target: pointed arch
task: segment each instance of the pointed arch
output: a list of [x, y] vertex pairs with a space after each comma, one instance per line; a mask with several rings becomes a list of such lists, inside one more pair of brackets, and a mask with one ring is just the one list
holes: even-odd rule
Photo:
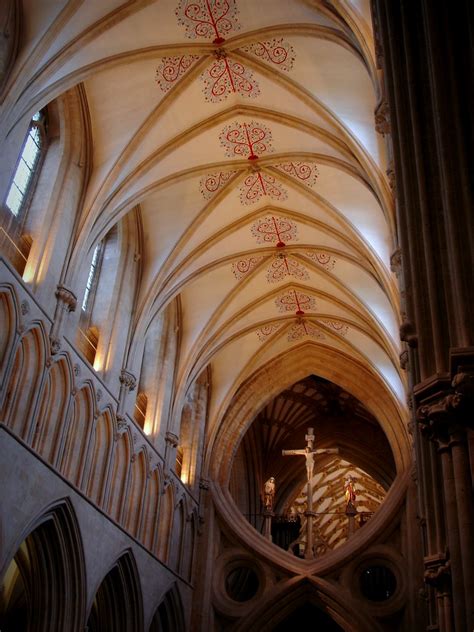
[[111, 414], [109, 410], [105, 410], [96, 419], [93, 433], [93, 437], [89, 445], [87, 460], [87, 474], [84, 474], [82, 487], [86, 492], [89, 498], [98, 505], [102, 506], [105, 495], [107, 475], [112, 455], [114, 440], [113, 424]]
[[47, 340], [42, 324], [39, 323], [27, 331], [19, 340], [16, 346], [14, 363], [3, 404], [1, 418], [5, 424], [11, 428], [18, 436], [27, 441], [31, 431], [32, 421], [32, 415], [37, 398], [42, 378], [43, 370], [46, 358]]
[[243, 632], [247, 630], [260, 630], [264, 632], [272, 632], [276, 630], [283, 632], [292, 614], [308, 607], [318, 618], [319, 629], [326, 629], [331, 632], [339, 630], [346, 632], [358, 632], [362, 630], [369, 630], [373, 632], [380, 632], [381, 628], [373, 618], [365, 614], [351, 599], [348, 594], [333, 586], [324, 580], [306, 577], [306, 578], [294, 578], [271, 591], [258, 609], [253, 609], [250, 614], [242, 619], [235, 628], [236, 632]]
[[18, 326], [18, 310], [16, 298], [13, 290], [9, 287], [2, 287], [0, 290], [0, 321], [3, 325], [0, 329], [0, 374], [3, 384], [3, 377], [8, 367], [12, 349], [14, 345], [15, 336], [15, 332]]
[[68, 356], [61, 356], [51, 364], [44, 377], [43, 388], [39, 401], [38, 410], [32, 442], [32, 447], [51, 463], [54, 463], [55, 457], [59, 448], [59, 443], [65, 424], [72, 385], [72, 372]]
[[148, 481], [143, 506], [143, 515], [141, 527], [141, 536], [139, 538], [146, 548], [152, 551], [156, 551], [156, 541], [159, 529], [158, 520], [160, 511], [161, 487], [161, 474], [158, 467], [150, 473]]
[[168, 559], [171, 539], [171, 533], [173, 525], [174, 499], [174, 490], [172, 484], [168, 484], [164, 492], [164, 496], [162, 500], [158, 532], [158, 538], [155, 551], [157, 556], [162, 562], [167, 563]]
[[71, 406], [64, 444], [64, 451], [62, 456], [60, 469], [63, 474], [77, 486], [81, 485], [83, 472], [86, 462], [86, 455], [91, 437], [94, 412], [94, 401], [92, 389], [88, 382], [74, 395]]
[[[14, 581], [17, 586], [2, 586], [8, 595], [13, 595], [15, 590], [18, 599], [18, 591], [24, 590], [22, 598], [27, 610], [26, 618], [29, 632], [61, 632], [66, 629], [76, 632], [84, 630], [84, 619], [86, 592], [85, 567], [82, 542], [74, 510], [69, 500], [65, 499], [45, 510], [33, 523], [19, 544], [5, 575], [5, 582]], [[6, 603], [7, 610], [12, 603]]]
[[182, 632], [186, 627], [183, 615], [183, 607], [177, 584], [175, 582], [167, 592], [154, 613], [149, 630], [149, 632]]
[[168, 564], [175, 572], [180, 573], [183, 550], [186, 516], [185, 503], [183, 499], [180, 499], [174, 510], [173, 521], [171, 535], [171, 542], [169, 552]]
[[146, 492], [147, 481], [148, 459], [147, 454], [145, 449], [141, 449], [138, 454], [133, 455], [130, 470], [130, 480], [125, 509], [124, 514], [124, 523], [126, 528], [132, 535], [137, 536], [140, 528], [144, 499]]
[[112, 518], [118, 522], [122, 523], [123, 514], [127, 492], [132, 454], [132, 441], [128, 431], [125, 432], [117, 437], [113, 447], [113, 463], [111, 473], [110, 495], [108, 501], [108, 512]]
[[90, 610], [87, 623], [87, 629], [91, 632], [102, 632], [107, 629], [116, 632], [126, 632], [143, 629], [143, 600], [138, 571], [132, 551], [127, 550], [114, 564], [103, 579], [95, 594]]

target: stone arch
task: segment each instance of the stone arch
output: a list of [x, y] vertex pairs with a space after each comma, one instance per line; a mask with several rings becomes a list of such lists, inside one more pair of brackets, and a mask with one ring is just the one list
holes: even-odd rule
[[279, 356], [255, 372], [250, 378], [245, 381], [234, 396], [220, 423], [214, 435], [208, 443], [205, 464], [209, 477], [227, 486], [230, 478], [232, 463], [239, 444], [257, 412], [280, 392], [294, 383], [312, 374], [322, 377], [337, 384], [360, 400], [378, 420], [390, 444], [398, 473], [405, 471], [411, 462], [410, 443], [406, 426], [406, 413], [400, 407], [391, 393], [370, 370], [341, 352], [327, 348], [323, 351], [311, 342], [306, 342]]
[[186, 629], [183, 613], [183, 607], [177, 584], [175, 582], [170, 589], [166, 593], [164, 597], [156, 609], [150, 625], [149, 632], [181, 632]]
[[124, 523], [126, 528], [132, 535], [137, 536], [139, 532], [144, 504], [144, 498], [146, 494], [147, 479], [148, 461], [147, 454], [145, 449], [141, 449], [138, 454], [133, 456], [130, 471], [130, 479], [129, 488], [124, 515]]
[[107, 475], [111, 459], [114, 442], [114, 431], [112, 419], [110, 411], [105, 410], [97, 417], [93, 431], [93, 437], [88, 447], [87, 468], [87, 474], [84, 474], [82, 486], [86, 493], [93, 502], [100, 506], [103, 504], [105, 495]]
[[38, 410], [32, 442], [32, 447], [48, 461], [53, 464], [59, 447], [61, 435], [64, 429], [67, 417], [70, 394], [72, 387], [72, 373], [70, 364], [67, 356], [60, 356], [47, 370], [43, 380], [42, 390], [38, 405]]
[[193, 511], [187, 516], [184, 535], [183, 551], [181, 558], [181, 563], [180, 574], [186, 581], [191, 582], [192, 580], [194, 557], [196, 537], [197, 535], [197, 516], [195, 511]]
[[168, 562], [169, 566], [176, 572], [181, 573], [182, 559], [186, 521], [186, 507], [184, 499], [181, 498], [178, 502], [173, 513], [173, 521], [170, 540], [171, 540], [169, 552]]
[[107, 629], [116, 632], [128, 632], [132, 630], [143, 630], [143, 602], [139, 576], [134, 557], [131, 551], [127, 550], [114, 564], [103, 579], [97, 590], [89, 612], [87, 628], [90, 632], [102, 632]]
[[113, 519], [121, 524], [123, 515], [127, 493], [132, 453], [132, 441], [128, 430], [118, 436], [113, 448], [110, 493], [108, 501], [108, 512]]
[[159, 524], [158, 533], [158, 538], [155, 551], [157, 556], [162, 562], [167, 563], [169, 554], [171, 539], [171, 533], [173, 526], [174, 498], [174, 491], [172, 483], [168, 485], [164, 491], [164, 498], [162, 499]]
[[264, 632], [282, 632], [293, 627], [284, 625], [291, 620], [291, 616], [307, 605], [319, 617], [318, 628], [334, 632], [342, 630], [344, 632], [360, 632], [360, 630], [369, 630], [373, 632], [380, 632], [381, 628], [375, 620], [361, 611], [357, 604], [353, 603], [347, 593], [323, 580], [310, 577], [304, 578], [293, 578], [284, 584], [270, 591], [258, 609], [254, 609], [236, 625], [235, 632], [243, 632], [249, 630], [260, 630]]
[[60, 469], [69, 480], [79, 487], [81, 485], [83, 473], [86, 462], [86, 457], [91, 435], [94, 411], [94, 400], [91, 385], [87, 383], [74, 395], [70, 410], [69, 419], [67, 426], [64, 444], [64, 451], [62, 456]]
[[[84, 556], [81, 537], [73, 508], [69, 500], [65, 499], [49, 507], [35, 520], [21, 540], [5, 574], [3, 593], [7, 599], [13, 596], [22, 597], [27, 610], [25, 617], [28, 631], [33, 632], [61, 632], [65, 629], [78, 632], [84, 630], [84, 619], [86, 592]], [[5, 617], [12, 616], [14, 626], [17, 614], [8, 609], [14, 603], [4, 602]], [[8, 582], [15, 582], [12, 587]], [[14, 627], [8, 629], [20, 629]]]
[[47, 341], [43, 326], [39, 323], [27, 331], [17, 342], [12, 370], [3, 404], [1, 417], [5, 424], [23, 439], [27, 441], [31, 431], [33, 410], [36, 403], [41, 382], [46, 357]]
[[143, 506], [143, 515], [141, 527], [141, 534], [140, 539], [146, 548], [152, 551], [156, 551], [156, 541], [159, 529], [158, 524], [158, 518], [160, 511], [161, 487], [161, 473], [159, 467], [151, 472], [148, 479]]
[[0, 376], [2, 376], [2, 383], [8, 368], [11, 354], [14, 345], [15, 335], [18, 325], [18, 310], [16, 297], [13, 291], [10, 287], [2, 287], [0, 290], [0, 321], [3, 325], [0, 329]]

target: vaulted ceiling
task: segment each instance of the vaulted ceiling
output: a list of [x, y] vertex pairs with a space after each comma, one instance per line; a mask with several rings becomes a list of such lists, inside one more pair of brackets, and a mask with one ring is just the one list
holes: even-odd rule
[[73, 260], [106, 234], [117, 221], [139, 205], [143, 227], [142, 277], [134, 328], [138, 337], [154, 315], [179, 296], [182, 317], [178, 393], [210, 363], [212, 368], [211, 418], [218, 419], [241, 383], [262, 366], [307, 340], [323, 351], [330, 348], [371, 371], [399, 409], [404, 410], [404, 374], [400, 371], [398, 331], [399, 295], [389, 261], [394, 242], [394, 205], [386, 174], [386, 151], [383, 137], [375, 132], [374, 111], [380, 97], [368, 0], [258, 0], [68, 1], [49, 3], [24, 0], [25, 33], [45, 33], [27, 44], [22, 52], [25, 76], [34, 64], [35, 72], [23, 87], [23, 100], [32, 111], [82, 81], [90, 116], [93, 168]]

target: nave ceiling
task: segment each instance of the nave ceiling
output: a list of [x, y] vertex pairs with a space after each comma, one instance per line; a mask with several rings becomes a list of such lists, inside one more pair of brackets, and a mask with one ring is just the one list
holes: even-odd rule
[[[390, 270], [390, 256], [395, 242], [393, 201], [388, 181], [384, 137], [375, 131], [374, 114], [380, 96], [368, 2], [297, 0], [288, 2], [241, 0], [185, 0], [40, 3], [24, 0], [25, 33], [44, 33], [24, 46], [7, 109], [7, 128], [81, 82], [90, 118], [91, 172], [68, 274], [72, 280], [83, 257], [126, 214], [139, 207], [142, 224], [141, 280], [132, 336], [131, 354], [154, 317], [179, 296], [181, 317], [179, 362], [175, 398], [177, 408], [191, 382], [210, 364], [212, 372], [212, 396], [209, 409], [212, 435], [240, 385], [263, 367], [308, 344], [323, 360], [327, 351], [368, 372], [403, 420], [405, 407], [405, 377], [399, 366], [398, 318], [399, 298], [395, 276]], [[340, 383], [338, 370], [329, 365], [325, 377]]]

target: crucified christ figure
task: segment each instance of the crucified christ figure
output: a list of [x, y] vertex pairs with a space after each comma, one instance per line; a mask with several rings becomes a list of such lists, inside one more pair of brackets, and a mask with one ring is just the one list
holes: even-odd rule
[[314, 514], [312, 506], [312, 494], [311, 481], [313, 477], [314, 465], [314, 456], [320, 454], [339, 454], [339, 448], [325, 449], [314, 449], [314, 441], [315, 437], [313, 428], [308, 428], [308, 432], [305, 437], [307, 444], [304, 449], [282, 450], [282, 454], [285, 456], [293, 455], [304, 456], [307, 473], [307, 510], [305, 513], [307, 520], [306, 524], [307, 532], [307, 537], [305, 553], [305, 559], [312, 559], [314, 555], [313, 552], [313, 520]]

